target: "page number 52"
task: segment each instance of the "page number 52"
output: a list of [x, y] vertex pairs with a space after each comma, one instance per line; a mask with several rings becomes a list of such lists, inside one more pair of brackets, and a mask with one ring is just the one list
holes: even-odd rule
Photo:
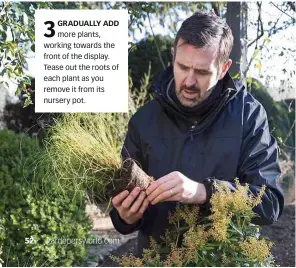
[[45, 25], [49, 25], [47, 29], [47, 30], [51, 32], [49, 34], [47, 33], [44, 34], [45, 37], [53, 37], [55, 34], [55, 30], [53, 29], [55, 25], [54, 22], [50, 21], [48, 21], [44, 22]]

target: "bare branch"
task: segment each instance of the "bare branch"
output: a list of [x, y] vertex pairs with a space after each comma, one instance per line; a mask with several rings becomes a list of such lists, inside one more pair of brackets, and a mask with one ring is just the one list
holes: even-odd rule
[[294, 22], [295, 20], [295, 18], [294, 18], [290, 15], [281, 9], [276, 5], [272, 2], [269, 2], [274, 6], [280, 11], [286, 15], [293, 19]]
[[294, 147], [289, 146], [282, 142], [279, 142], [280, 148], [282, 146], [289, 149], [295, 150], [296, 148]]
[[[273, 33], [270, 34], [270, 36], [275, 33], [280, 31], [283, 30], [287, 29], [288, 27], [295, 24], [295, 22], [293, 21], [289, 21], [291, 22], [288, 22], [283, 26], [276, 28], [273, 29]], [[269, 34], [269, 31], [268, 32]]]
[[132, 25], [135, 19], [136, 18], [132, 18], [130, 24], [129, 23], [128, 28], [129, 30]]
[[288, 139], [292, 133], [293, 132], [293, 128], [294, 128], [296, 120], [295, 119], [285, 139], [283, 142], [285, 145], [285, 143]]
[[[292, 21], [291, 21], [285, 25], [277, 28], [275, 27], [279, 20], [278, 18], [277, 22], [276, 22], [273, 27], [268, 30], [265, 30], [263, 28], [263, 24], [261, 16], [260, 18], [260, 22], [261, 32], [259, 36], [247, 45], [248, 48], [264, 36], [264, 30], [265, 32], [267, 31], [268, 33], [268, 37], [269, 37], [275, 33], [281, 30], [284, 30], [288, 28], [289, 26], [294, 24], [295, 23], [295, 19], [290, 16], [292, 19]], [[281, 10], [283, 13], [287, 15], [284, 11]], [[258, 16], [258, 20], [259, 22], [259, 18]], [[292, 1], [291, 4], [293, 4]], [[272, 4], [274, 5], [273, 2]]]
[[257, 3], [258, 9], [258, 20], [257, 22], [259, 26], [260, 24], [260, 33], [261, 31], [260, 35], [258, 35], [259, 27], [256, 29], [258, 29], [257, 32], [257, 38], [248, 44], [247, 47], [248, 48], [253, 44], [256, 42], [256, 46], [257, 48], [257, 43], [260, 38], [263, 37], [264, 33], [263, 24], [261, 16], [261, 7], [262, 3]]
[[[268, 37], [270, 37], [273, 33], [276, 28], [276, 26], [278, 23], [280, 19], [282, 14], [278, 17], [278, 18], [276, 22], [274, 23], [273, 27], [270, 28], [268, 32]], [[256, 45], [256, 49], [255, 49], [253, 54], [247, 67], [245, 71], [244, 69], [244, 75], [246, 78], [246, 75], [250, 67], [252, 62], [253, 62], [255, 53], [256, 53], [257, 46]], [[267, 40], [266, 38], [258, 49], [261, 50], [264, 46]]]

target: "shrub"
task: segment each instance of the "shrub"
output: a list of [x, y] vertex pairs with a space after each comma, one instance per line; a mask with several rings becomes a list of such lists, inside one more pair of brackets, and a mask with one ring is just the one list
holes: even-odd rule
[[[46, 185], [43, 182], [44, 167], [39, 166], [37, 170], [34, 168], [36, 158], [41, 151], [37, 139], [33, 139], [23, 134], [16, 134], [11, 131], [3, 130], [0, 133], [0, 194], [1, 198], [0, 207], [0, 213], [4, 230], [0, 234], [0, 248], [2, 247], [2, 258], [5, 266], [70, 266], [83, 264], [86, 256], [86, 245], [82, 240], [87, 238], [91, 227], [90, 222], [85, 213], [84, 196], [80, 195], [74, 195], [70, 187], [67, 193], [62, 195], [57, 189], [53, 182], [48, 181]], [[77, 239], [78, 243], [63, 244], [61, 239]]]
[[[268, 117], [269, 127], [271, 132], [277, 139], [280, 145], [282, 146], [282, 142], [291, 147], [295, 147], [295, 135], [293, 135], [295, 132], [295, 127], [293, 128], [294, 115], [295, 109], [293, 105], [293, 102], [289, 101], [292, 105], [288, 105], [283, 101], [278, 102], [274, 101], [270, 94], [268, 93], [268, 89], [258, 80], [254, 78], [248, 78], [248, 88], [252, 95], [262, 104], [266, 111]], [[294, 132], [291, 133], [289, 132], [294, 129]], [[284, 145], [282, 149], [286, 149]]]
[[[1, 240], [5, 237], [4, 228], [2, 224], [3, 222], [2, 218], [0, 218], [0, 240]], [[2, 265], [3, 261], [1, 257], [2, 257], [2, 244], [0, 244], [0, 267], [2, 267]]]
[[135, 45], [129, 54], [129, 68], [131, 71], [131, 75], [133, 83], [133, 88], [138, 90], [141, 86], [141, 80], [145, 74], [149, 72], [149, 67], [151, 64], [151, 74], [149, 78], [149, 83], [150, 85], [164, 69], [161, 62], [156, 45], [158, 46], [162, 60], [166, 67], [171, 61], [171, 48], [174, 42], [174, 40], [168, 36], [155, 35], [155, 37], [149, 36], [143, 39], [137, 43]]
[[[244, 266], [271, 266], [274, 264], [273, 257], [270, 252], [272, 244], [259, 235], [258, 231], [259, 227], [250, 222], [257, 215], [251, 210], [256, 206], [261, 203], [261, 199], [266, 187], [262, 187], [257, 197], [250, 193], [248, 186], [241, 186], [236, 178], [236, 190], [232, 193], [226, 184], [223, 183], [215, 185], [217, 190], [213, 195], [211, 199], [211, 215], [204, 217], [198, 217], [199, 213], [199, 205], [182, 205], [178, 204], [174, 213], [169, 215], [169, 221], [175, 228], [167, 230], [164, 237], [162, 237], [163, 243], [157, 244], [154, 239], [150, 239], [150, 247], [144, 250], [141, 259], [132, 255], [126, 255], [121, 258], [113, 256], [110, 258], [124, 266], [144, 266], [187, 267], [211, 267], [226, 266], [231, 267]], [[186, 223], [181, 225], [182, 222]]]

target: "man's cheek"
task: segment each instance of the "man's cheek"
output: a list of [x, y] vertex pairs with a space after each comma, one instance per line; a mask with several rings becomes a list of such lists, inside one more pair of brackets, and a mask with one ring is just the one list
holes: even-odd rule
[[203, 82], [202, 87], [204, 90], [205, 93], [207, 91], [215, 85], [215, 78], [213, 77], [209, 77], [204, 81]]
[[180, 81], [177, 79], [175, 79], [175, 87], [177, 92], [180, 92], [180, 90], [182, 86], [182, 81]]

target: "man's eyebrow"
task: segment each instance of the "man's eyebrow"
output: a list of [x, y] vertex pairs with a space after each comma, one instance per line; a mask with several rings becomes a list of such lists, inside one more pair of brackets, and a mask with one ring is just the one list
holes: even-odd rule
[[[209, 69], [197, 68], [199, 69], [193, 68], [197, 71], [201, 71], [210, 72], [212, 71]], [[178, 65], [185, 68], [191, 68], [181, 63], [177, 62]]]

